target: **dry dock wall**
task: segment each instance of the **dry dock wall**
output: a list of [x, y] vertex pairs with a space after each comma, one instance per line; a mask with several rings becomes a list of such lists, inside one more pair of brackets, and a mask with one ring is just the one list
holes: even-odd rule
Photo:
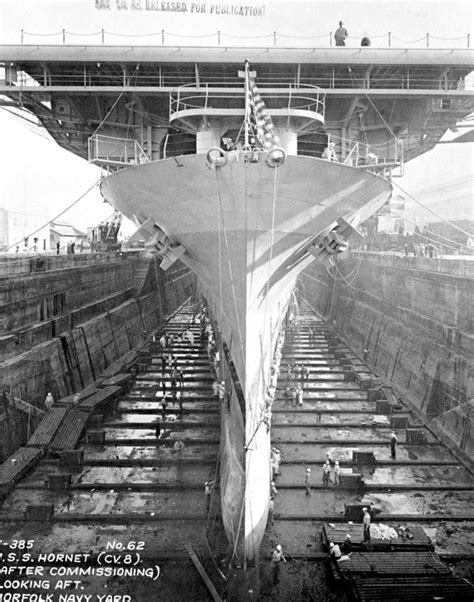
[[7, 398], [12, 395], [42, 409], [46, 392], [51, 391], [55, 399], [78, 391], [92, 382], [113, 362], [142, 343], [194, 290], [194, 277], [180, 262], [165, 273], [159, 269], [158, 257], [149, 254], [132, 252], [102, 255], [46, 257], [47, 264], [36, 270], [36, 259], [25, 258], [9, 261], [5, 258], [0, 259], [0, 461], [26, 440], [28, 434], [35, 426], [39, 418], [19, 411]]
[[430, 422], [441, 429], [464, 453], [472, 458], [474, 451], [474, 440], [472, 429], [474, 364], [472, 351], [474, 347], [473, 301], [474, 261], [459, 259], [401, 257], [372, 253], [355, 253], [338, 260], [337, 267], [330, 275], [323, 265], [315, 262], [303, 273], [299, 284], [301, 294], [319, 313], [332, 322], [338, 332], [376, 373], [390, 381], [396, 392], [421, 411]]

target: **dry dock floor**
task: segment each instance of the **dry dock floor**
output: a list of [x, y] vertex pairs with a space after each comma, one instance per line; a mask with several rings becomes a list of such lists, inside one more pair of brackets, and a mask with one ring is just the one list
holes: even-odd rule
[[[362, 545], [362, 505], [372, 508], [372, 542], [384, 544], [384, 529], [405, 527], [414, 535], [413, 539], [392, 540], [393, 567], [407, 546], [422, 549], [427, 538], [437, 556], [459, 576], [474, 580], [474, 482], [472, 472], [458, 460], [453, 450], [449, 449], [402, 404], [384, 409], [380, 383], [364, 364], [311, 310], [307, 308], [299, 314], [296, 325], [286, 335], [272, 416], [271, 443], [281, 451], [280, 475], [275, 476], [276, 489], [274, 519], [269, 521], [260, 556], [260, 600], [349, 600], [351, 595], [360, 595], [363, 600], [413, 599], [396, 582], [396, 574], [388, 576], [393, 582], [388, 590], [381, 594], [381, 579], [375, 584], [351, 578], [361, 588], [355, 592], [337, 580], [333, 583], [328, 579], [334, 572], [328, 568], [328, 541], [323, 535], [328, 525], [352, 534], [353, 546], [367, 555], [373, 548]], [[303, 406], [296, 405], [285, 389], [294, 387], [300, 379], [288, 374], [287, 366], [295, 361], [310, 368], [308, 379], [303, 381]], [[329, 485], [323, 485], [322, 472], [327, 455], [340, 463], [340, 476], [348, 475], [347, 480], [336, 487], [332, 470]], [[279, 582], [275, 582], [270, 567], [271, 549], [281, 543], [288, 562], [281, 566]], [[374, 454], [374, 462], [353, 462], [354, 451]], [[390, 439], [392, 431], [398, 439], [395, 459], [391, 458]], [[305, 491], [306, 468], [311, 469], [310, 492]], [[469, 599], [471, 594], [459, 591], [455, 599]], [[407, 418], [408, 427], [392, 418], [396, 417]], [[426, 576], [422, 571], [417, 580], [421, 587]], [[350, 561], [345, 565], [355, 569], [357, 563]], [[408, 430], [416, 430], [419, 434], [411, 435]], [[360, 478], [360, 486], [353, 482]]]

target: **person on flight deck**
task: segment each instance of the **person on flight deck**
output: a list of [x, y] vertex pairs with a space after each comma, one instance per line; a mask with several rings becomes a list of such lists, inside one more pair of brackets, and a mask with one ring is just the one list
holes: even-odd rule
[[337, 487], [338, 486], [340, 485], [340, 470], [339, 461], [336, 460], [334, 464], [334, 470], [333, 468], [334, 474], [334, 483]]
[[345, 40], [346, 40], [348, 36], [348, 32], [347, 31], [343, 26], [343, 22], [341, 20], [339, 23], [339, 27], [336, 31], [334, 35], [336, 46], [345, 46]]

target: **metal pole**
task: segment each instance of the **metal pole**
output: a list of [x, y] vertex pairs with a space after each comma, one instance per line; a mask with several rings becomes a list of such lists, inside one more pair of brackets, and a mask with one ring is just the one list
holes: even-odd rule
[[62, 29], [62, 34], [63, 44], [64, 44], [66, 39], [65, 34], [65, 29]]
[[388, 32], [388, 46], [391, 47], [391, 32]]
[[427, 33], [426, 36], [426, 47], [429, 47], [429, 35], [431, 34]]
[[221, 32], [219, 29], [217, 33], [218, 44], [220, 47], [221, 41]]
[[274, 43], [275, 48], [277, 44], [277, 33], [275, 30], [273, 33]]
[[165, 41], [165, 32], [163, 28], [162, 30], [162, 45], [164, 45]]
[[[24, 42], [24, 31], [25, 30], [21, 29], [21, 44], [25, 43]], [[469, 46], [469, 33], [468, 35], [468, 48]]]
[[468, 33], [467, 36], [467, 48], [470, 48], [470, 33]]
[[105, 32], [103, 28], [101, 31], [101, 39], [103, 45], [105, 42]]
[[249, 107], [249, 62], [247, 59], [245, 62], [245, 112], [244, 135], [244, 148], [247, 149], [249, 148], [249, 130], [248, 126], [250, 105]]
[[333, 31], [329, 32], [329, 45], [332, 46], [332, 32]]

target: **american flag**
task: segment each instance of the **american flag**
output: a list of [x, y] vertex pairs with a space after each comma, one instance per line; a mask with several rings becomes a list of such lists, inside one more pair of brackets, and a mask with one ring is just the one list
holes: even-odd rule
[[248, 81], [249, 83], [247, 92], [248, 96], [248, 104], [251, 114], [246, 116], [249, 120], [253, 116], [257, 141], [267, 150], [279, 146], [280, 142], [276, 129], [271, 118], [266, 109], [265, 104], [260, 94], [255, 81], [255, 72], [248, 70]]

